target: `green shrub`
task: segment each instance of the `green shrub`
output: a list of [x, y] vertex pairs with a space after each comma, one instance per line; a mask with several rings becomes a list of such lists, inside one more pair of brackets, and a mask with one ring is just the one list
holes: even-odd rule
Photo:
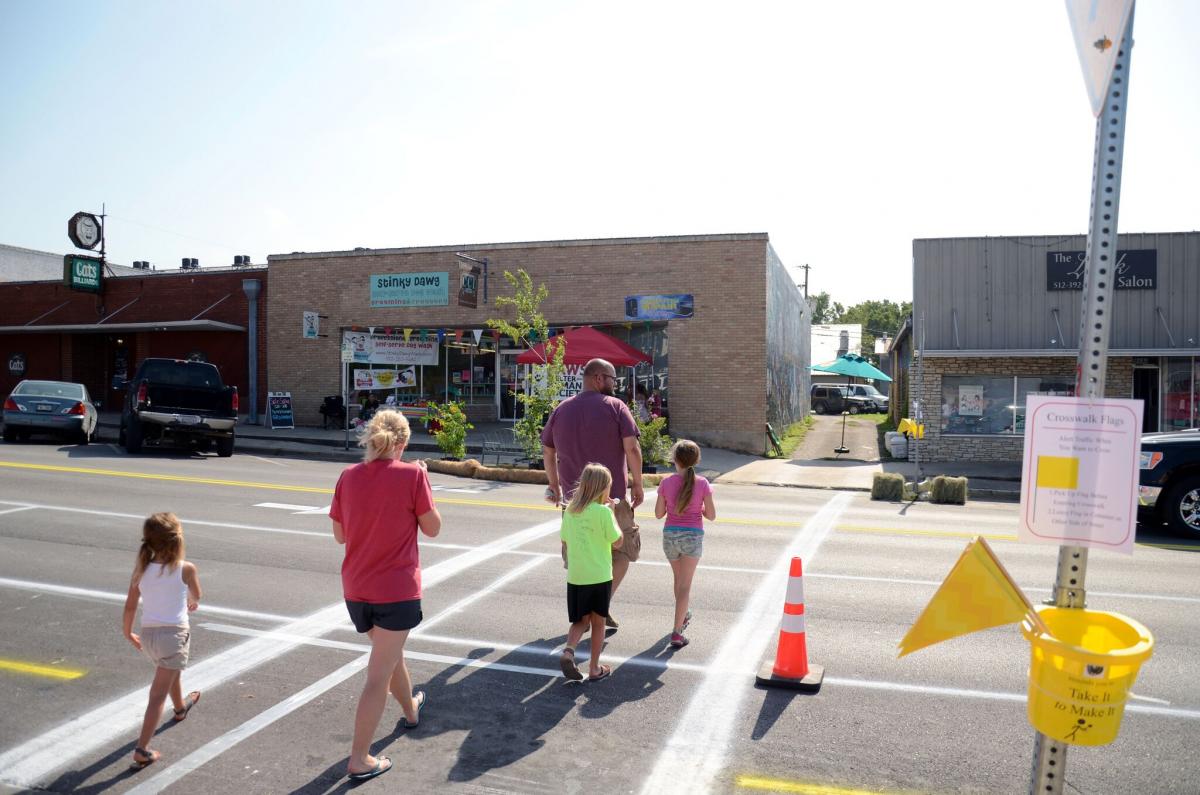
[[878, 472], [873, 475], [871, 490], [871, 500], [901, 501], [904, 497], [905, 487], [905, 481], [902, 474]]
[[930, 489], [930, 501], [934, 503], [962, 505], [966, 503], [968, 490], [968, 479], [964, 477], [955, 477], [940, 475], [933, 478]]
[[466, 432], [474, 427], [467, 419], [462, 402], [451, 401], [443, 404], [432, 404], [423, 420], [427, 428], [435, 421], [440, 427], [432, 433], [441, 451], [448, 457], [461, 460], [466, 454]]
[[674, 442], [665, 432], [666, 422], [666, 417], [653, 417], [647, 421], [641, 420], [637, 407], [631, 405], [631, 410], [639, 432], [639, 441], [643, 462], [647, 464], [662, 465], [670, 464], [670, 452]]

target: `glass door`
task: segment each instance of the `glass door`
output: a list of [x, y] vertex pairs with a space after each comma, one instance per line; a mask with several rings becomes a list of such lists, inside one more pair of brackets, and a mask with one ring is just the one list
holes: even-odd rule
[[499, 362], [497, 384], [500, 420], [513, 422], [523, 416], [523, 404], [515, 398], [514, 393], [523, 391], [529, 375], [529, 366], [518, 364], [515, 360], [522, 350], [500, 350], [498, 360]]

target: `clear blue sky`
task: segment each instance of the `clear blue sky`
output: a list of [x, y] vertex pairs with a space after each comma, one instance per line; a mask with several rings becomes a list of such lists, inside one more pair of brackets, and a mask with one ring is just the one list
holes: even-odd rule
[[[67, 220], [76, 210], [109, 208], [109, 259], [174, 267], [187, 255], [208, 266], [291, 251], [667, 234], [767, 231], [785, 265], [811, 264], [810, 287], [848, 305], [869, 298], [909, 299], [913, 237], [1080, 233], [1086, 231], [1094, 127], [1063, 4], [1052, 0], [993, 2], [576, 3], [572, 2], [53, 2], [5, 0], [0, 10], [0, 243], [65, 253]], [[1200, 2], [1161, 0], [1137, 8], [1120, 229], [1126, 232], [1195, 230], [1200, 213], [1200, 47]]]

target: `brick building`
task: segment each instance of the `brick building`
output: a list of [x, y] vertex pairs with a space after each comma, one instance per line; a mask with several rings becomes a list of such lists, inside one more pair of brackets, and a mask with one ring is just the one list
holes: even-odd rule
[[[496, 339], [485, 321], [512, 314], [495, 306], [495, 296], [513, 294], [503, 274], [523, 269], [550, 292], [542, 310], [553, 329], [591, 325], [652, 355], [653, 363], [619, 371], [619, 390], [658, 391], [668, 408], [671, 434], [730, 449], [763, 452], [767, 421], [780, 428], [808, 413], [809, 317], [807, 306], [763, 233], [382, 249], [272, 255], [268, 259], [273, 281], [268, 300], [271, 390], [292, 392], [297, 424], [320, 424], [323, 397], [368, 390], [403, 403], [450, 398], [464, 401], [475, 420], [512, 420], [520, 409], [511, 396], [530, 375], [514, 360], [521, 351], [507, 338]], [[687, 319], [660, 319], [638, 307], [637, 296], [668, 296], [693, 312]], [[456, 299], [465, 267], [487, 265], [486, 284], [481, 272], [478, 308], [461, 307]], [[341, 344], [350, 342], [356, 361], [341, 364]], [[319, 330], [307, 324], [319, 315]]]
[[[1027, 394], [1074, 394], [1080, 327], [1084, 235], [1054, 236], [914, 240], [914, 312], [911, 333], [899, 334], [891, 352], [908, 374], [910, 393], [896, 408], [909, 413], [913, 399], [919, 402], [927, 430], [920, 457], [927, 460], [1021, 460]], [[1144, 400], [1144, 432], [1200, 427], [1200, 233], [1120, 234], [1111, 319], [1106, 396]]]
[[[114, 388], [124, 378], [131, 377], [142, 359], [149, 357], [196, 358], [215, 363], [226, 382], [239, 388], [242, 412], [249, 412], [248, 326], [249, 302], [242, 282], [257, 281], [261, 287], [260, 308], [267, 294], [267, 268], [253, 266], [204, 270], [155, 271], [127, 269], [122, 275], [106, 278], [100, 295], [68, 289], [61, 280], [0, 283], [0, 354], [7, 366], [0, 370], [0, 393], [7, 394], [23, 377], [81, 382], [106, 410], [119, 408], [125, 390]], [[260, 311], [257, 325], [259, 408], [264, 404], [266, 369], [266, 315]]]

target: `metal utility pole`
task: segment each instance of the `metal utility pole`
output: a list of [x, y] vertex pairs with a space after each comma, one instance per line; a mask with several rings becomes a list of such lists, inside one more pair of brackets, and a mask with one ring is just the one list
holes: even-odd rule
[[809, 263], [804, 265], [798, 266], [805, 271], [803, 288], [805, 300], [808, 298], [808, 279], [810, 267]]
[[[1117, 257], [1118, 215], [1132, 40], [1133, 14], [1131, 9], [1120, 43], [1116, 60], [1096, 128], [1091, 209], [1083, 282], [1084, 300], [1081, 310], [1076, 387], [1076, 396], [1092, 399], [1104, 397], [1112, 301]], [[1054, 606], [1061, 608], [1084, 609], [1086, 602], [1085, 582], [1088, 558], [1088, 547], [1063, 545], [1060, 549], [1053, 593]], [[1063, 791], [1068, 745], [1038, 732], [1035, 737], [1033, 766], [1029, 793], [1041, 795], [1056, 795]]]

